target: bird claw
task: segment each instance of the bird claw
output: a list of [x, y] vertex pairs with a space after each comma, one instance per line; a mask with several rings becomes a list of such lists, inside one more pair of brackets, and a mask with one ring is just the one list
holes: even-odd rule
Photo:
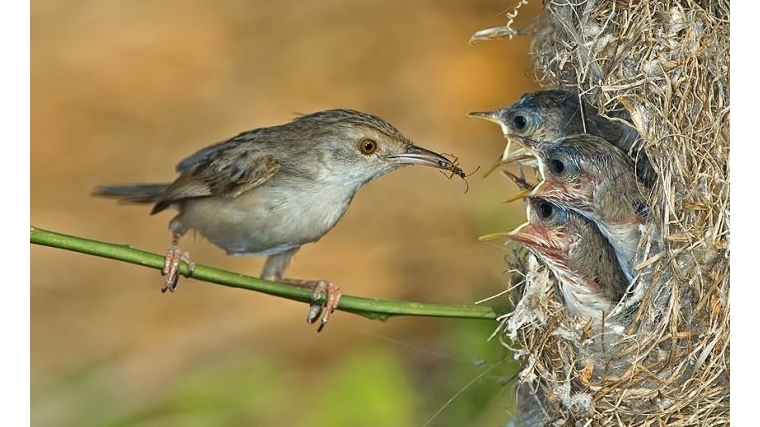
[[[338, 306], [342, 293], [339, 287], [331, 282], [324, 280], [311, 280], [284, 278], [281, 281], [288, 284], [312, 289], [311, 302], [310, 308], [306, 319], [307, 323], [312, 324], [321, 318], [319, 326], [317, 330], [319, 333], [325, 327], [331, 315]], [[322, 298], [323, 294], [325, 294], [324, 302], [319, 302]]]
[[[323, 280], [318, 280], [313, 287], [313, 292], [311, 296], [312, 303], [307, 318], [307, 323], [312, 324], [319, 318], [322, 313], [321, 320], [317, 332], [321, 331], [327, 323], [331, 315], [338, 306], [342, 293], [339, 287], [330, 282]], [[324, 292], [326, 296], [323, 304], [318, 301]]]
[[165, 258], [164, 265], [161, 271], [162, 275], [167, 276], [166, 280], [160, 291], [164, 292], [168, 291], [172, 292], [176, 290], [178, 283], [180, 272], [180, 265], [183, 260], [188, 266], [188, 273], [184, 276], [189, 277], [195, 269], [195, 263], [191, 260], [189, 252], [182, 252], [176, 244], [172, 244], [169, 249]]

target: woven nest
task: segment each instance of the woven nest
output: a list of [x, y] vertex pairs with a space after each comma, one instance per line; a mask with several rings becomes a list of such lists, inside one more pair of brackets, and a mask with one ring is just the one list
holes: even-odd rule
[[518, 381], [518, 411], [510, 425], [597, 425], [646, 426], [729, 425], [729, 125], [729, 0], [709, 1], [668, 0], [634, 1], [575, 1], [557, 0], [545, 2], [544, 11], [527, 29], [514, 31], [511, 24], [517, 13], [509, 14], [507, 26], [479, 31], [474, 40], [529, 34], [535, 38], [532, 47], [537, 79], [543, 86], [577, 91], [603, 112], [622, 106], [630, 113], [631, 123], [643, 137], [637, 149], [644, 149], [659, 176], [649, 194], [651, 216], [639, 247], [638, 276], [633, 283], [634, 294], [624, 299], [600, 329], [567, 317], [552, 274], [531, 255], [516, 248], [510, 258], [515, 310], [503, 318], [496, 335], [523, 361]]

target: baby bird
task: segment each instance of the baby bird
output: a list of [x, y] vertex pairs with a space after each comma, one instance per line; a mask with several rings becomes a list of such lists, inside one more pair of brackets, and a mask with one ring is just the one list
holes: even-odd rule
[[537, 141], [529, 138], [515, 137], [518, 142], [527, 148], [538, 159], [539, 175], [544, 178], [534, 187], [527, 188], [506, 202], [529, 196], [541, 198], [578, 213], [596, 224], [600, 231], [612, 246], [626, 277], [630, 281], [634, 277], [633, 267], [643, 227], [648, 215], [648, 209], [645, 198], [638, 187], [632, 161], [625, 153], [602, 138], [589, 134], [579, 134], [560, 138], [550, 143]]
[[[471, 112], [467, 116], [492, 121], [500, 126], [507, 143], [501, 158], [491, 170], [495, 169], [500, 163], [515, 160], [530, 163], [530, 159], [520, 150], [510, 152], [512, 142], [516, 142], [513, 137], [524, 137], [539, 141], [552, 141], [568, 135], [587, 133], [603, 138], [635, 159], [637, 174], [644, 184], [651, 186], [656, 175], [644, 151], [640, 150], [636, 153], [629, 152], [639, 136], [636, 130], [621, 120], [612, 120], [600, 115], [595, 107], [584, 100], [577, 94], [562, 90], [546, 90], [525, 94], [513, 105], [486, 112]], [[623, 109], [608, 112], [611, 117], [629, 120], [629, 114]]]
[[557, 205], [539, 197], [530, 197], [528, 211], [529, 221], [506, 235], [508, 239], [521, 243], [549, 267], [559, 282], [559, 287], [569, 314], [584, 319], [601, 319], [604, 313], [608, 314], [622, 298], [628, 285], [624, 275], [608, 242], [591, 221], [573, 211]]

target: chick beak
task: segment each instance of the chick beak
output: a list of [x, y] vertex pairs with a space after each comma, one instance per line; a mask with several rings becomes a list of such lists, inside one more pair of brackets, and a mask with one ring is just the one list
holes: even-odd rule
[[506, 233], [506, 239], [520, 243], [530, 248], [540, 250], [546, 247], [549, 240], [545, 228], [529, 222], [525, 222], [510, 232]]
[[[532, 248], [538, 246], [536, 243], [536, 237], [541, 234], [537, 232], [537, 226], [528, 222], [526, 222], [509, 232], [497, 232], [478, 237], [478, 240], [483, 241], [501, 240], [506, 238], [507, 242], [514, 241], [525, 245]], [[543, 243], [539, 246], [545, 246]]]
[[517, 163], [524, 166], [529, 166], [536, 167], [538, 163], [536, 155], [534, 151], [524, 148], [519, 148], [512, 152], [508, 152], [505, 150], [504, 154], [501, 160], [501, 163], [506, 164], [513, 163]]
[[501, 127], [501, 122], [495, 111], [482, 111], [480, 112], [471, 112], [467, 114], [467, 117], [472, 118], [476, 118], [489, 121], [500, 125]]
[[514, 182], [517, 186], [521, 188], [521, 191], [510, 197], [504, 200], [503, 203], [509, 203], [518, 200], [524, 199], [533, 195], [537, 188], [537, 186], [529, 183], [524, 179], [506, 170], [500, 171], [508, 178]]
[[387, 156], [387, 159], [394, 163], [401, 164], [413, 164], [426, 166], [453, 171], [458, 168], [448, 159], [439, 154], [421, 147], [413, 145], [409, 145], [406, 152], [404, 153]]
[[491, 167], [484, 173], [482, 178], [486, 178], [487, 177], [494, 171], [499, 168], [502, 163], [502, 159], [501, 157], [495, 161]]
[[516, 135], [510, 135], [510, 139], [529, 149], [531, 152], [535, 152], [538, 148], [540, 144], [540, 141], [526, 137], [514, 134]]
[[509, 151], [509, 146], [510, 144], [507, 129], [505, 128], [496, 110], [496, 111], [487, 111], [471, 112], [467, 114], [467, 117], [485, 120], [496, 124], [500, 126], [504, 135], [507, 140], [507, 145], [501, 157], [484, 173], [483, 178], [487, 177], [501, 165], [502, 161], [506, 158]]
[[542, 224], [536, 224], [527, 222], [507, 234], [507, 239], [520, 243], [541, 257], [550, 260], [558, 265], [566, 264], [567, 252], [566, 242], [561, 239], [559, 240], [553, 235], [552, 231]]

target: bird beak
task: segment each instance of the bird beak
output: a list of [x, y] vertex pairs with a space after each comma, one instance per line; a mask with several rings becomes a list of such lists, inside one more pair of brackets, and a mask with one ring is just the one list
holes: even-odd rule
[[490, 168], [485, 172], [482, 178], [486, 178], [502, 164], [502, 158], [500, 157]]
[[505, 232], [497, 232], [478, 237], [478, 240], [481, 241], [488, 242], [494, 240], [503, 240], [501, 239], [507, 238], [509, 233]]
[[523, 148], [519, 148], [512, 152], [508, 151], [510, 147], [509, 146], [505, 150], [501, 162], [505, 164], [512, 163], [518, 163], [524, 166], [537, 167], [537, 158], [535, 152], [529, 149]]
[[507, 234], [507, 239], [520, 243], [541, 256], [559, 263], [566, 263], [567, 249], [562, 242], [556, 240], [556, 236], [552, 236], [551, 231], [542, 225], [526, 222]]
[[540, 144], [540, 141], [536, 140], [526, 137], [518, 135], [510, 135], [511, 140], [520, 144], [527, 148], [532, 152], [536, 151]]
[[426, 166], [453, 171], [458, 168], [448, 159], [439, 154], [421, 147], [413, 145], [409, 145], [406, 153], [391, 155], [386, 158], [389, 160], [398, 164], [414, 164]]
[[[543, 163], [539, 159], [540, 142], [533, 139], [516, 135], [509, 135], [508, 137], [509, 143], [502, 159], [502, 163], [506, 164], [511, 163], [517, 163], [523, 166], [527, 166], [535, 168], [538, 172], [541, 183], [545, 178], [543, 167]], [[524, 147], [517, 150], [512, 153], [508, 153], [509, 144], [513, 141]]]
[[[502, 157], [502, 162], [507, 163], [514, 162], [518, 162], [524, 165], [536, 167], [537, 161], [537, 149], [540, 144], [537, 140], [513, 134], [504, 135], [508, 142]], [[513, 142], [525, 148], [519, 148], [513, 152], [509, 151]]]
[[467, 114], [467, 117], [472, 118], [476, 118], [485, 120], [501, 125], [500, 121], [496, 114], [495, 115], [496, 111], [489, 111], [485, 112], [471, 112]]
[[545, 229], [529, 222], [526, 222], [519, 226], [512, 231], [506, 234], [507, 239], [520, 243], [530, 248], [540, 250], [547, 247], [547, 243], [550, 239], [548, 237]]
[[535, 188], [528, 188], [530, 189], [526, 189], [522, 190], [514, 195], [507, 198], [507, 199], [503, 200], [503, 203], [510, 203], [517, 200], [521, 200], [531, 196]]
[[498, 110], [494, 111], [469, 112], [466, 117], [481, 119], [494, 123], [500, 126], [504, 135], [507, 140], [507, 144], [503, 153], [499, 160], [498, 160], [484, 173], [483, 178], [488, 176], [501, 165], [501, 164], [508, 156], [510, 144], [510, 139], [507, 128], [503, 125], [500, 118], [497, 113]]
[[478, 238], [481, 241], [490, 241], [500, 239], [507, 239], [507, 241], [513, 241], [525, 244], [526, 246], [535, 247], [534, 241], [537, 234], [536, 229], [538, 228], [529, 222], [526, 222], [509, 232], [498, 232], [485, 235]]
[[530, 184], [524, 179], [506, 170], [501, 170], [502, 174], [514, 182], [517, 186], [521, 188], [521, 191], [514, 195], [504, 200], [503, 203], [509, 203], [518, 200], [526, 198], [532, 196], [536, 190], [538, 186]]
[[548, 230], [540, 225], [533, 224], [526, 222], [519, 226], [512, 231], [508, 232], [498, 232], [482, 236], [478, 238], [481, 241], [490, 241], [498, 239], [507, 239], [506, 243], [513, 241], [522, 244], [528, 248], [539, 252], [543, 254], [555, 254], [557, 251], [550, 247], [551, 241], [548, 235]]

